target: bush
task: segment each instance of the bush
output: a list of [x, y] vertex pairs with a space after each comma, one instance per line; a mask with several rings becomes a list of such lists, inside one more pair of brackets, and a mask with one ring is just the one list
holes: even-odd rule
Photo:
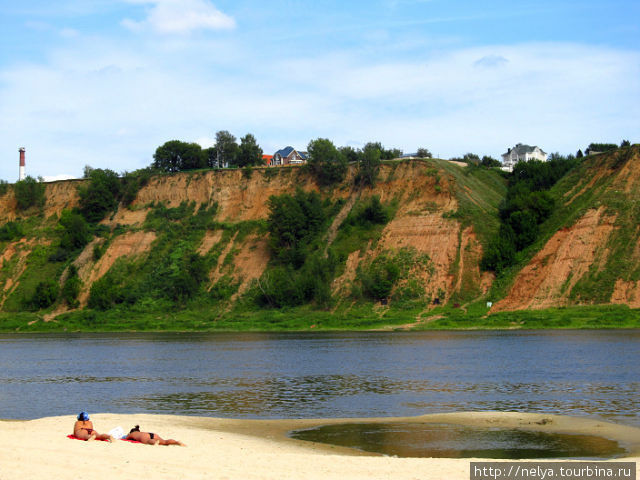
[[[373, 300], [381, 300], [391, 297], [395, 300], [401, 301], [414, 300], [425, 295], [424, 284], [421, 275], [425, 273], [432, 274], [435, 269], [428, 255], [418, 253], [413, 247], [404, 247], [397, 250], [387, 250], [368, 263], [364, 263], [357, 269], [356, 276], [357, 281], [353, 293], [362, 295]], [[418, 272], [422, 272], [419, 277]]]
[[78, 275], [77, 269], [74, 265], [70, 265], [67, 278], [62, 288], [61, 293], [61, 299], [67, 303], [69, 307], [73, 308], [77, 307], [79, 303], [77, 299], [78, 295], [79, 295], [82, 283]]
[[15, 239], [21, 238], [24, 234], [24, 230], [21, 224], [16, 222], [11, 221], [0, 227], [0, 241], [11, 241]]
[[1, 180], [0, 178], [0, 196], [2, 196], [6, 194], [8, 190], [8, 182], [5, 180]]
[[59, 222], [61, 232], [60, 247], [67, 251], [74, 251], [82, 248], [91, 240], [92, 236], [89, 226], [81, 214], [67, 210], [63, 210]]
[[125, 296], [122, 289], [115, 280], [113, 275], [109, 272], [91, 285], [88, 303], [89, 308], [100, 310], [107, 310], [125, 301]]
[[198, 293], [202, 283], [207, 279], [207, 272], [203, 258], [195, 252], [178, 261], [179, 268], [170, 268], [166, 273], [168, 274], [164, 278], [164, 291], [167, 297], [174, 301], [183, 302], [193, 297]]
[[89, 223], [97, 223], [105, 217], [106, 213], [115, 209], [120, 199], [122, 186], [120, 180], [115, 172], [107, 169], [91, 169], [89, 172], [89, 184], [79, 187], [79, 194], [80, 199], [79, 211]]
[[361, 208], [357, 210], [355, 215], [350, 218], [352, 224], [363, 225], [371, 224], [372, 225], [384, 225], [390, 220], [390, 214], [387, 208], [384, 207], [380, 201], [380, 196], [374, 195]]
[[238, 291], [239, 283], [234, 281], [232, 277], [225, 275], [216, 282], [212, 287], [209, 294], [214, 300], [221, 300], [223, 301], [228, 300]]
[[400, 277], [400, 268], [389, 254], [381, 254], [365, 267], [358, 269], [357, 278], [361, 282], [363, 294], [373, 300], [380, 300], [389, 297], [396, 282]]
[[125, 206], [129, 206], [135, 199], [140, 189], [146, 185], [155, 172], [153, 168], [143, 168], [145, 169], [140, 169], [133, 172], [125, 172], [122, 179], [122, 192], [121, 194], [122, 202]]
[[14, 186], [14, 191], [18, 210], [25, 210], [31, 207], [42, 207], [45, 202], [45, 187], [44, 183], [33, 178], [34, 177], [27, 176], [24, 180], [18, 181]]
[[59, 289], [57, 282], [50, 280], [42, 281], [37, 284], [34, 294], [31, 300], [31, 303], [35, 309], [44, 309], [49, 307], [55, 302], [58, 295]]

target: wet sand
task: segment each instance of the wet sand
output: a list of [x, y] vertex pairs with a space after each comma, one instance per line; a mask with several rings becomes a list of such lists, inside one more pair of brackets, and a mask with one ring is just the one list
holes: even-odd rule
[[350, 449], [289, 439], [285, 434], [292, 430], [337, 423], [368, 422], [379, 423], [392, 421], [454, 424], [474, 426], [518, 428], [555, 433], [570, 433], [596, 435], [619, 441], [630, 453], [627, 457], [616, 461], [640, 461], [640, 429], [591, 419], [551, 415], [499, 412], [475, 412], [431, 415], [403, 418], [291, 420], [240, 420], [197, 417], [154, 415], [92, 414], [91, 418], [100, 434], [120, 425], [127, 432], [134, 424], [140, 424], [142, 430], [154, 432], [165, 438], [173, 438], [186, 443], [187, 447], [167, 446], [151, 446], [118, 441], [112, 444], [105, 442], [86, 442], [67, 439], [76, 416], [51, 417], [27, 421], [0, 421], [0, 479], [83, 478], [107, 479], [143, 477], [169, 479], [361, 479], [469, 479], [469, 462], [482, 459], [396, 458], [360, 452]]

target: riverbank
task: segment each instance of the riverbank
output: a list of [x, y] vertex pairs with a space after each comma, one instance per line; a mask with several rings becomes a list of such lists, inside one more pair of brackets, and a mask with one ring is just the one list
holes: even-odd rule
[[[74, 423], [74, 415], [25, 421], [0, 421], [0, 476], [3, 480], [78, 477], [90, 476], [95, 479], [129, 478], [140, 475], [151, 478], [216, 479], [379, 479], [469, 479], [469, 459], [396, 458], [369, 455], [343, 448], [317, 445], [290, 439], [285, 436], [289, 430], [345, 421], [340, 420], [237, 420], [178, 416], [147, 415], [96, 414], [91, 417], [100, 433], [121, 425], [125, 430], [138, 423], [143, 430], [156, 432], [165, 438], [175, 438], [186, 443], [187, 447], [172, 447], [150, 446], [119, 441], [112, 444], [105, 442], [84, 442], [65, 438]], [[515, 427], [551, 432], [587, 433], [605, 436], [630, 444], [632, 453], [625, 461], [640, 461], [640, 429], [587, 419], [537, 414], [477, 412], [433, 415], [393, 420], [406, 421], [424, 421], [498, 427]], [[389, 421], [391, 419], [360, 419], [367, 422]]]
[[244, 332], [311, 331], [423, 330], [589, 329], [640, 328], [640, 309], [632, 309], [623, 305], [576, 306], [541, 310], [526, 310], [491, 313], [484, 303], [455, 308], [450, 306], [428, 309], [424, 307], [409, 309], [390, 308], [366, 304], [345, 306], [329, 310], [319, 310], [308, 306], [286, 309], [255, 310], [244, 308], [237, 308], [227, 311], [218, 311], [194, 305], [181, 310], [169, 311], [148, 311], [135, 308], [116, 308], [107, 311], [81, 310], [65, 313], [54, 317], [27, 312], [19, 313], [0, 313], [0, 333], [46, 332], [193, 331], [201, 332], [214, 331]]

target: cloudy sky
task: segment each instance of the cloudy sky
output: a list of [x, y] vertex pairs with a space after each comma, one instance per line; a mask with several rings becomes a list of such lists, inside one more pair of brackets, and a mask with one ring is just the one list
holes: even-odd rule
[[360, 146], [372, 140], [410, 152], [423, 145], [442, 158], [473, 152], [497, 157], [516, 142], [535, 144], [549, 152], [571, 153], [593, 141], [620, 142], [623, 138], [640, 143], [640, 3], [636, 0], [353, 0], [56, 0], [0, 0], [0, 179], [16, 181], [19, 146], [27, 147], [27, 173], [51, 179], [61, 175], [80, 176], [85, 165], [125, 172], [149, 165], [156, 147], [173, 138], [209, 146], [217, 130], [228, 130], [238, 137], [251, 131], [267, 154], [289, 144], [303, 150], [311, 139], [325, 136], [338, 145]]

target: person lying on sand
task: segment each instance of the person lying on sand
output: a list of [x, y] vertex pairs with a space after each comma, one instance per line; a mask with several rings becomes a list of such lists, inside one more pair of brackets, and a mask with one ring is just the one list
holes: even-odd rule
[[187, 446], [181, 442], [172, 439], [164, 440], [158, 435], [154, 433], [146, 432], [141, 432], [138, 424], [133, 428], [132, 428], [126, 438], [128, 440], [134, 440], [140, 442], [144, 444], [155, 445], [172, 445]]
[[111, 435], [105, 434], [100, 434], [93, 428], [93, 424], [90, 420], [88, 413], [83, 411], [77, 416], [77, 420], [74, 425], [73, 434], [76, 438], [87, 441], [100, 440], [105, 440], [111, 442], [115, 440]]

